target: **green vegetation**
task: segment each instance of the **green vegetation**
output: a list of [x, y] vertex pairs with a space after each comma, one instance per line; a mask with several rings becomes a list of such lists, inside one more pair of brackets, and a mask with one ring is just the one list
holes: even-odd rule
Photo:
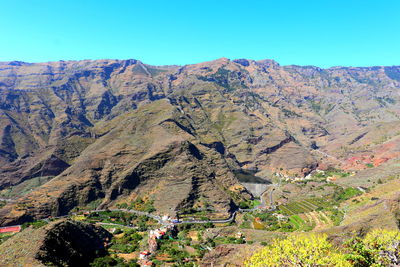
[[[139, 243], [142, 239], [144, 237], [134, 230], [130, 229], [131, 230], [127, 230], [123, 233], [122, 237], [117, 237], [113, 238], [112, 245], [110, 248], [110, 250], [116, 253], [130, 253], [135, 251], [139, 249]], [[118, 233], [117, 230], [114, 234]]]
[[213, 74], [206, 76], [198, 76], [198, 79], [201, 80], [210, 82], [214, 82], [220, 86], [223, 87], [229, 91], [233, 91], [237, 88], [239, 87], [244, 88], [242, 87], [246, 88], [246, 85], [240, 81], [240, 77], [238, 73], [226, 69], [222, 67], [221, 67]]
[[37, 229], [43, 226], [48, 224], [48, 222], [41, 220], [36, 220], [38, 221], [31, 222], [27, 222], [22, 225], [22, 229], [24, 229], [31, 226], [35, 229]]
[[321, 115], [325, 115], [334, 109], [333, 108], [337, 105], [330, 103], [326, 104], [321, 100], [308, 99], [309, 104], [311, 109], [315, 112]]
[[150, 199], [147, 199], [146, 201], [139, 197], [134, 201], [128, 204], [129, 203], [123, 203], [117, 204], [117, 207], [123, 209], [131, 209], [135, 210], [140, 211], [151, 213], [155, 211], [157, 211], [156, 210], [154, 206], [154, 200]]
[[282, 240], [278, 239], [274, 240], [271, 245], [266, 246], [252, 256], [251, 256], [249, 260], [245, 262], [245, 266], [294, 266], [351, 266], [350, 262], [347, 261], [345, 256], [332, 246], [327, 240], [327, 236], [323, 235], [301, 235], [297, 236], [290, 236], [286, 239]]
[[146, 231], [149, 226], [153, 226], [157, 225], [157, 222], [150, 218], [146, 216], [141, 216], [131, 213], [124, 212], [120, 211], [103, 211], [90, 213], [83, 219], [86, 221], [92, 223], [100, 222], [117, 224], [124, 225], [132, 225], [137, 226], [140, 231]]
[[244, 200], [240, 202], [239, 203], [239, 208], [244, 209], [251, 209], [256, 207], [260, 205], [261, 204], [260, 200], [255, 199], [253, 200]]
[[[187, 208], [179, 211], [178, 215], [180, 219], [185, 220], [193, 220], [191, 219], [197, 220], [208, 221], [214, 219], [221, 219], [221, 215], [217, 213], [214, 209], [206, 209], [208, 210], [202, 209], [198, 210], [193, 208]], [[212, 225], [214, 224], [210, 223], [208, 224]], [[209, 227], [208, 227], [206, 228], [211, 228]]]
[[319, 102], [312, 100], [308, 100], [310, 101], [311, 109], [317, 113], [318, 113], [322, 110], [321, 101], [317, 101]]
[[135, 261], [137, 260], [131, 260], [130, 262], [126, 263], [123, 259], [116, 257], [112, 257], [108, 255], [103, 257], [97, 258], [89, 265], [92, 267], [107, 267], [111, 266], [122, 267], [136, 267], [141, 266]]
[[179, 242], [171, 240], [172, 239], [160, 239], [162, 240], [158, 240], [159, 248], [157, 252], [158, 255], [162, 254], [166, 254], [168, 255], [166, 259], [164, 260], [167, 262], [173, 262], [176, 264], [183, 264], [185, 260], [186, 259], [190, 257], [190, 254], [179, 246]]
[[334, 207], [332, 207], [324, 209], [328, 212], [330, 220], [332, 221], [334, 226], [336, 226], [340, 225], [341, 221], [342, 221], [344, 216], [344, 212]]
[[142, 65], [138, 64], [136, 65], [132, 68], [132, 72], [139, 74], [141, 74], [147, 76], [148, 74], [148, 72], [144, 69]]
[[281, 212], [286, 215], [292, 215], [310, 212], [316, 210], [321, 207], [320, 203], [318, 200], [314, 199], [303, 199], [305, 200], [296, 201], [283, 205], [281, 205], [278, 207]]
[[179, 232], [183, 231], [196, 230], [204, 230], [208, 228], [214, 228], [214, 224], [210, 222], [211, 223], [199, 224], [193, 224], [189, 223], [181, 224], [177, 225], [178, 230]]
[[315, 227], [315, 223], [314, 221], [310, 219], [304, 220], [298, 215], [293, 215], [289, 217], [289, 221], [293, 227], [293, 231], [310, 231]]
[[341, 170], [334, 168], [330, 168], [324, 171], [318, 172], [313, 175], [313, 178], [320, 178], [327, 179], [325, 178], [336, 176], [342, 178], [350, 176], [352, 174], [349, 172], [345, 172]]
[[366, 167], [371, 168], [375, 167], [374, 166], [372, 163], [368, 163], [364, 165], [366, 165]]
[[364, 238], [358, 237], [352, 238], [346, 242], [343, 247], [334, 247], [328, 240], [326, 235], [318, 235], [314, 234], [306, 235], [294, 235], [290, 236], [286, 239], [275, 239], [273, 242], [251, 256], [245, 263], [246, 266], [322, 266], [320, 265], [332, 266], [397, 266], [400, 255], [400, 231], [376, 229], [368, 233]]
[[[335, 190], [333, 195], [322, 198], [318, 198], [306, 199], [292, 202], [278, 207], [281, 212], [287, 216], [291, 216], [292, 217], [299, 214], [309, 214], [313, 219], [306, 220], [306, 224], [301, 225], [300, 229], [305, 231], [310, 230], [315, 226], [316, 222], [328, 225], [331, 224], [335, 225], [339, 225], [343, 218], [344, 213], [339, 208], [339, 203], [352, 197], [361, 194], [360, 190], [354, 188], [350, 188], [344, 189], [341, 187], [335, 185]], [[293, 222], [293, 218], [291, 221]]]
[[160, 69], [156, 68], [147, 67], [147, 69], [152, 76], [153, 77], [159, 75], [159, 74], [167, 72], [167, 70]]
[[214, 241], [216, 245], [225, 244], [243, 244], [247, 242], [242, 238], [238, 238], [229, 236], [222, 236], [220, 237], [216, 237]]
[[342, 201], [346, 200], [359, 195], [363, 193], [358, 189], [350, 187], [345, 189], [341, 188], [342, 187], [337, 187], [335, 190], [333, 197], [334, 200], [339, 202]]
[[103, 199], [97, 199], [95, 200], [90, 202], [84, 207], [80, 207], [81, 210], [96, 210], [98, 206], [102, 203]]
[[33, 189], [38, 187], [46, 183], [51, 180], [54, 176], [47, 176], [45, 177], [37, 177], [24, 181], [21, 183], [17, 185], [9, 187], [1, 191], [0, 192], [0, 197], [4, 198], [8, 198], [19, 197], [28, 193], [32, 191]]
[[313, 229], [305, 227], [306, 223], [299, 218], [284, 217], [280, 219], [274, 214], [267, 212], [263, 213], [259, 212], [246, 213], [243, 218], [243, 222], [240, 226], [240, 228], [253, 228], [257, 230], [277, 231], [286, 232], [290, 232], [295, 231], [301, 229]]
[[12, 237], [13, 234], [11, 233], [0, 233], [0, 244], [1, 244], [11, 237]]
[[234, 122], [237, 118], [231, 114], [228, 114], [222, 111], [218, 113], [217, 121], [215, 122], [214, 122], [213, 126], [220, 132], [222, 132], [224, 128], [228, 127], [228, 126]]
[[202, 257], [206, 251], [206, 247], [215, 247], [215, 242], [210, 239], [203, 239], [203, 230], [197, 231], [197, 241], [193, 241], [189, 234], [189, 230], [186, 229], [179, 232], [178, 236], [174, 238], [169, 236], [165, 236], [161, 239], [157, 241], [159, 248], [156, 253], [152, 259], [153, 263], [157, 266], [165, 266], [165, 263], [174, 263], [174, 266], [186, 266], [185, 264], [188, 262], [193, 262]]
[[290, 118], [290, 117], [294, 118], [292, 117], [296, 117], [298, 118], [302, 116], [293, 111], [289, 110], [285, 108], [280, 109], [282, 110], [282, 111], [285, 115], [285, 116]]
[[353, 238], [346, 243], [346, 246], [349, 252], [346, 256], [349, 261], [355, 266], [394, 266], [398, 264], [398, 259], [400, 256], [400, 231], [393, 231], [378, 229], [376, 229], [367, 234], [364, 239], [357, 237]]
[[137, 231], [133, 229], [116, 228], [114, 232], [114, 236], [112, 240], [111, 245], [108, 249], [108, 255], [101, 257], [97, 258], [92, 262], [90, 266], [98, 266], [96, 267], [105, 266], [103, 267], [109, 266], [128, 267], [139, 266], [135, 259], [128, 262], [124, 261], [123, 259], [118, 257], [118, 254], [123, 253], [131, 253], [139, 250], [140, 243], [143, 238], [142, 234]]

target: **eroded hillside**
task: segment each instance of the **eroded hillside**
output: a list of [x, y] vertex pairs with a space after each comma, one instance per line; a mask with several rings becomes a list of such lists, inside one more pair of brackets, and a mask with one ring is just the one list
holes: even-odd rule
[[2, 196], [15, 199], [0, 211], [1, 224], [7, 224], [68, 213], [71, 209], [94, 203], [99, 207], [111, 207], [127, 199], [133, 200], [139, 197], [151, 200], [160, 213], [173, 213], [189, 207], [202, 208], [208, 207], [226, 213], [235, 208], [239, 202], [252, 197], [234, 175], [234, 171], [242, 169], [255, 171], [259, 177], [269, 179], [275, 171], [291, 177], [306, 175], [317, 168], [332, 166], [346, 170], [358, 170], [380, 165], [400, 155], [399, 103], [400, 67], [336, 68], [325, 69], [309, 66], [281, 66], [273, 61], [229, 60], [223, 58], [215, 61], [183, 66], [150, 66], [134, 60], [65, 61], [33, 64], [21, 62], [5, 62], [0, 64], [0, 186]]

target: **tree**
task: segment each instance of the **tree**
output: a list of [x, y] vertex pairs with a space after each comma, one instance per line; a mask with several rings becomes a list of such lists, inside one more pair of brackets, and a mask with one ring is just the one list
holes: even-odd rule
[[347, 255], [348, 260], [355, 266], [398, 266], [400, 263], [400, 231], [377, 229], [367, 234], [364, 239], [357, 237], [350, 240], [345, 244], [351, 252]]
[[310, 235], [296, 235], [290, 236], [286, 239], [277, 239], [272, 242], [272, 244], [265, 247], [251, 256], [249, 260], [245, 262], [245, 266], [306, 266], [319, 266], [323, 265], [334, 266], [351, 266], [350, 262], [347, 261], [344, 255], [339, 253], [327, 240], [327, 235], [320, 235], [312, 234]]

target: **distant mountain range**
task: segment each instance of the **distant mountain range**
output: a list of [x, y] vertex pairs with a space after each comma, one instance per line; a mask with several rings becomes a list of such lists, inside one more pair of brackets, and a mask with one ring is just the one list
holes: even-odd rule
[[214, 61], [182, 66], [150, 66], [136, 60], [106, 60], [64, 61], [34, 64], [16, 61], [0, 63], [0, 198], [13, 200], [0, 210], [0, 224], [11, 224], [68, 213], [72, 209], [89, 205], [104, 208], [129, 200], [140, 198], [152, 202], [158, 213], [174, 213], [189, 208], [212, 208], [227, 214], [241, 202], [252, 197], [241, 183], [236, 174], [238, 170], [252, 170], [258, 177], [269, 179], [277, 172], [288, 177], [302, 177], [317, 169], [332, 167], [345, 170], [359, 170], [381, 165], [400, 156], [400, 67], [337, 67], [326, 69], [310, 66], [281, 66], [273, 60], [256, 61], [244, 59], [232, 60], [222, 58]]

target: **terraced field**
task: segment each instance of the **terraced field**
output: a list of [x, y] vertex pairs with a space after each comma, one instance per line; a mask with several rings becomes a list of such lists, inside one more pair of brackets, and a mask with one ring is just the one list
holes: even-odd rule
[[321, 210], [328, 205], [320, 199], [306, 199], [298, 201], [292, 202], [288, 204], [279, 206], [279, 210], [285, 215], [288, 216], [290, 224], [292, 225], [295, 231], [309, 231], [313, 229], [319, 229], [334, 225], [331, 218], [330, 212]]
[[319, 202], [319, 201], [312, 199], [308, 199], [306, 200], [296, 201], [285, 205], [281, 205], [280, 204], [279, 209], [283, 214], [288, 216], [310, 212], [319, 209], [317, 208], [322, 208], [322, 206]]
[[312, 219], [312, 218], [302, 215], [293, 215], [289, 217], [289, 223], [293, 226], [293, 230], [296, 231], [309, 231], [315, 228], [315, 223]]

